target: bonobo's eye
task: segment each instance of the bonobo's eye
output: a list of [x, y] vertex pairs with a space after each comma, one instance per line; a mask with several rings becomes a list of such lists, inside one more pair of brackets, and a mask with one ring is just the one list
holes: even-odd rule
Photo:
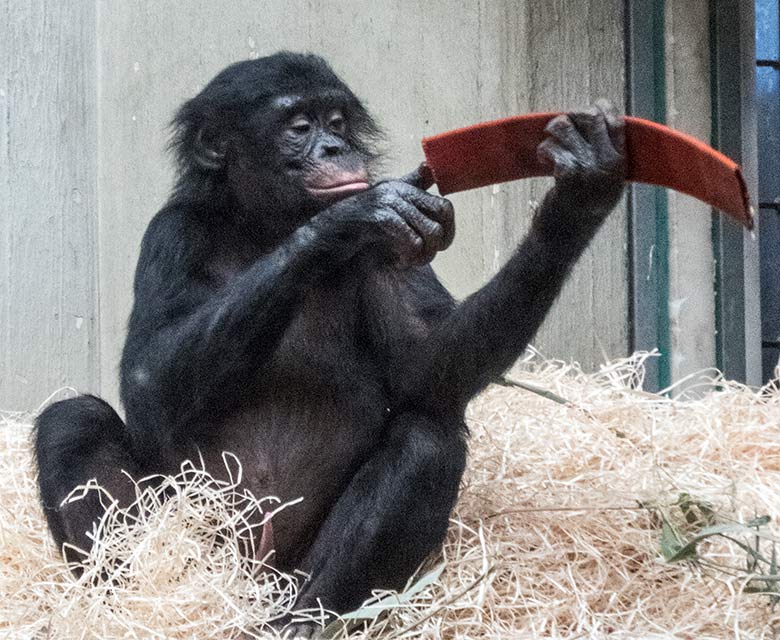
[[289, 123], [288, 129], [297, 135], [304, 136], [310, 132], [312, 126], [310, 120], [304, 115], [295, 116]]
[[338, 135], [343, 136], [346, 131], [346, 122], [342, 112], [339, 110], [334, 110], [328, 114], [327, 123], [329, 129]]

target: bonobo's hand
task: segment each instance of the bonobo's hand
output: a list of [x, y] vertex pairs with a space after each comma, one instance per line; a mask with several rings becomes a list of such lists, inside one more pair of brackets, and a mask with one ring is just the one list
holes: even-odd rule
[[449, 247], [454, 237], [454, 210], [449, 200], [428, 193], [419, 187], [430, 186], [418, 170], [400, 179], [380, 182], [368, 190], [352, 196], [335, 204], [316, 216], [316, 224], [323, 228], [328, 227], [349, 241], [362, 245], [376, 246], [383, 255], [400, 267], [426, 264], [432, 260], [436, 253]]
[[555, 186], [548, 195], [533, 221], [537, 230], [558, 236], [570, 229], [576, 234], [577, 229], [595, 231], [620, 199], [624, 187], [626, 168], [624, 120], [618, 114], [613, 104], [605, 100], [601, 100], [587, 110], [558, 116], [549, 122], [545, 130], [549, 137], [538, 146], [539, 159], [554, 164]]

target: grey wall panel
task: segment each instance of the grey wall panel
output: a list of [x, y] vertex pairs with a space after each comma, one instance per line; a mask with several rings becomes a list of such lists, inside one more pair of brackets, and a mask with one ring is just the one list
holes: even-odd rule
[[[741, 164], [751, 201], [757, 203], [757, 137], [755, 99], [755, 18], [753, 2], [741, 2], [737, 0], [711, 0], [710, 5], [714, 21], [713, 66], [715, 73], [714, 95], [717, 117], [713, 127], [718, 148]], [[717, 342], [720, 367], [727, 377], [752, 384], [761, 383], [761, 311], [760, 307], [758, 234], [760, 229], [750, 232], [721, 217], [714, 221], [715, 255], [720, 294], [716, 301], [716, 320], [719, 333]]]
[[[420, 137], [473, 122], [536, 109], [572, 108], [606, 95], [620, 104], [624, 93], [622, 3], [618, 0], [506, 2], [404, 1], [387, 3], [301, 1], [148, 3], [135, 0], [119, 3], [99, 0], [100, 81], [100, 206], [101, 316], [103, 392], [111, 401], [116, 399], [116, 369], [130, 306], [131, 279], [140, 239], [147, 222], [163, 202], [172, 179], [170, 162], [163, 153], [166, 126], [176, 106], [229, 62], [285, 48], [321, 52], [365, 101], [387, 130], [388, 175], [408, 171], [421, 159]], [[616, 212], [582, 261], [536, 343], [550, 356], [579, 359], [587, 366], [627, 352], [625, 213]], [[456, 294], [462, 296], [480, 286], [505, 260], [526, 229], [533, 201], [540, 198], [549, 181], [529, 181], [453, 196], [457, 211], [458, 237], [453, 247], [435, 261], [438, 273]]]
[[3, 71], [0, 87], [0, 301], [0, 409], [30, 409], [38, 406], [49, 393], [66, 384], [90, 391], [98, 387], [95, 268], [96, 263], [95, 213], [96, 209], [95, 10], [93, 1], [49, 2], [42, 0], [9, 0], [0, 7], [0, 59]]
[[[673, 382], [716, 364], [715, 336], [714, 259], [711, 243], [711, 208], [706, 204], [674, 191], [669, 191], [669, 272], [670, 276], [669, 307], [671, 342], [671, 373]], [[711, 139], [709, 0], [666, 0], [666, 60], [667, 124], [706, 141]]]

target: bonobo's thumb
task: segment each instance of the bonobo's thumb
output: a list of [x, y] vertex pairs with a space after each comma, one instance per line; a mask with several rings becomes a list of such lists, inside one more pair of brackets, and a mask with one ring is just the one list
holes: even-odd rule
[[423, 190], [429, 189], [435, 182], [432, 171], [424, 161], [416, 169], [400, 178], [399, 181], [409, 184]]

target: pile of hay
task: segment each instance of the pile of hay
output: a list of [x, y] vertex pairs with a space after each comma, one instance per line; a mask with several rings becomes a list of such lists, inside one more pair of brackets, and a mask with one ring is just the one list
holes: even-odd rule
[[[642, 356], [609, 365], [596, 375], [585, 375], [574, 367], [530, 358], [519, 380], [549, 391], [546, 397], [519, 387], [491, 386], [468, 410], [472, 433], [470, 464], [442, 558], [444, 572], [428, 574], [355, 638], [773, 638], [780, 630], [780, 615], [774, 609], [780, 588], [773, 536], [780, 536], [774, 520], [780, 512], [780, 392], [723, 384], [692, 399], [669, 399], [641, 391]], [[258, 574], [256, 564], [240, 561], [248, 515], [257, 510], [267, 513], [278, 505], [248, 495], [236, 496], [229, 484], [218, 484], [192, 464], [166, 483], [175, 496], [163, 503], [151, 492], [140, 497], [156, 509], [121, 528], [108, 531], [94, 552], [87, 573], [78, 581], [68, 573], [47, 537], [37, 502], [30, 462], [29, 420], [7, 415], [0, 423], [0, 638], [235, 638], [285, 611], [294, 597], [295, 579], [278, 574]], [[118, 577], [112, 586], [92, 579], [101, 570]]]

